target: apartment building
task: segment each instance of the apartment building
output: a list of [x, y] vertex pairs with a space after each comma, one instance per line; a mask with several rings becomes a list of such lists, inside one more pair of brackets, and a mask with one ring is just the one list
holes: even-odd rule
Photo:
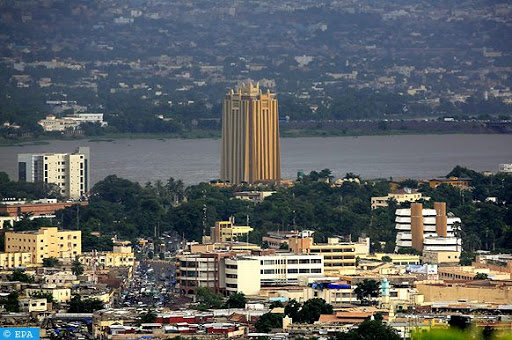
[[289, 247], [292, 252], [298, 254], [321, 255], [324, 259], [324, 272], [328, 275], [354, 274], [356, 267], [356, 257], [361, 254], [369, 254], [369, 238], [363, 239], [357, 242], [343, 242], [338, 238], [328, 238], [328, 243], [314, 243], [313, 237], [309, 236], [310, 237], [295, 237], [289, 239]]
[[41, 182], [51, 184], [55, 184], [59, 187], [61, 195], [67, 198], [76, 199], [80, 198], [89, 191], [90, 180], [90, 152], [88, 147], [80, 147], [73, 153], [53, 153], [31, 154], [18, 154], [18, 180], [29, 182]]
[[461, 222], [460, 218], [446, 215], [446, 203], [442, 202], [434, 202], [434, 209], [423, 209], [422, 203], [412, 203], [410, 209], [396, 209], [396, 224], [395, 228], [398, 232], [396, 238], [396, 250], [406, 247], [411, 247], [416, 250], [421, 251], [443, 251], [460, 252], [462, 249], [461, 242], [461, 238], [456, 236], [455, 234]]
[[89, 267], [96, 266], [100, 268], [117, 267], [133, 267], [135, 264], [135, 255], [131, 247], [132, 246], [117, 246], [115, 244], [112, 251], [98, 251], [83, 253], [82, 254], [79, 259], [81, 263]]
[[180, 286], [180, 289], [183, 294], [195, 294], [195, 293], [199, 287], [208, 287], [217, 292], [223, 291], [225, 287], [225, 280], [223, 259], [234, 255], [233, 253], [227, 252], [222, 252], [218, 253], [208, 253], [177, 256], [177, 263], [176, 268], [177, 276], [177, 280]]
[[30, 252], [31, 254], [33, 263], [42, 263], [44, 258], [54, 257], [57, 258], [74, 258], [81, 253], [81, 231], [58, 230], [58, 227], [47, 227], [34, 231], [5, 232], [5, 249], [6, 253]]
[[27, 267], [32, 265], [32, 253], [28, 252], [12, 252], [10, 253], [0, 253], [0, 269], [7, 269], [19, 267]]

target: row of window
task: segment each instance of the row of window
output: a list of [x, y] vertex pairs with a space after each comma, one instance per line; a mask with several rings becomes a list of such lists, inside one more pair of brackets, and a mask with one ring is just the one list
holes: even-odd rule
[[290, 265], [291, 264], [309, 264], [311, 263], [316, 264], [321, 263], [321, 259], [313, 259], [306, 258], [302, 259], [292, 259], [284, 260], [286, 259], [270, 260], [260, 260], [260, 265], [267, 265], [284, 264], [286, 263]]
[[[319, 268], [299, 268], [301, 269], [294, 268], [290, 268], [286, 270], [288, 274], [292, 274], [305, 273], [303, 274], [310, 273], [320, 273], [323, 271]], [[260, 274], [285, 274], [285, 273], [284, 269], [263, 269], [265, 270], [260, 270]]]

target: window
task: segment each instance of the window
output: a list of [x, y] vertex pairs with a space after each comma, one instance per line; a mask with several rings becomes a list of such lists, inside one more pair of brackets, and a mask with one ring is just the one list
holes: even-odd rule
[[317, 264], [321, 263], [321, 259], [311, 259], [311, 263], [316, 264]]
[[321, 269], [319, 268], [313, 268], [312, 270], [311, 268], [311, 273], [321, 273]]
[[298, 269], [288, 269], [288, 274], [294, 274], [298, 273]]
[[300, 259], [299, 262], [301, 264], [309, 264], [310, 262], [310, 260], [308, 259]]
[[263, 274], [275, 274], [275, 270], [273, 269], [265, 269], [263, 272]]
[[288, 259], [288, 264], [298, 264], [298, 260], [296, 259], [290, 259], [289, 261]]
[[299, 273], [310, 273], [310, 269], [308, 268], [301, 268], [300, 270], [299, 268]]

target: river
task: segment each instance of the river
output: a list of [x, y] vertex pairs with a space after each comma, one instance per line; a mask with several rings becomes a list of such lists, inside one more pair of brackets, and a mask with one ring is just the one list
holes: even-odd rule
[[[281, 138], [281, 158], [283, 178], [291, 179], [295, 178], [298, 170], [308, 171], [329, 168], [335, 176], [342, 176], [349, 171], [358, 174], [365, 178], [429, 178], [446, 175], [455, 165], [462, 165], [479, 171], [488, 170], [495, 172], [499, 163], [512, 163], [512, 135], [495, 135], [408, 135], [386, 136]], [[182, 179], [187, 185], [218, 178], [220, 158], [220, 139], [118, 139], [111, 141], [92, 141], [86, 140], [58, 141], [50, 141], [49, 144], [0, 147], [0, 171], [6, 171], [12, 179], [17, 179], [17, 153], [58, 152], [71, 152], [79, 146], [89, 146], [91, 150], [91, 181], [95, 183], [111, 174], [142, 183], [159, 179], [165, 181], [170, 177]]]

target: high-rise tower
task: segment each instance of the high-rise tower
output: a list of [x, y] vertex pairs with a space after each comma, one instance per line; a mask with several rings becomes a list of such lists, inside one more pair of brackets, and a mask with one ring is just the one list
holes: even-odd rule
[[279, 131], [278, 104], [275, 95], [269, 91], [263, 94], [258, 84], [254, 85], [250, 83], [239, 86], [236, 91], [231, 90], [226, 96], [223, 103], [222, 132], [221, 180], [235, 184], [239, 184], [243, 182], [251, 183], [260, 182], [278, 182], [281, 177]]

